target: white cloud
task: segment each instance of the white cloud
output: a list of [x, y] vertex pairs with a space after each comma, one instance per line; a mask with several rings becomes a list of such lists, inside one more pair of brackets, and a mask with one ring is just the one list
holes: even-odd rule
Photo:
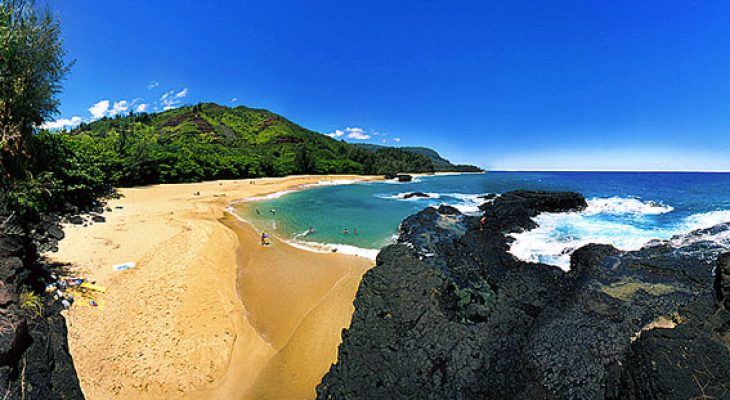
[[159, 82], [155, 81], [152, 81], [147, 84], [147, 89], [150, 90], [151, 90], [159, 86]]
[[74, 116], [69, 119], [64, 119], [64, 118], [53, 121], [46, 122], [39, 127], [45, 129], [59, 129], [67, 127], [74, 127], [83, 122], [82, 118], [78, 116]]
[[393, 141], [397, 142], [398, 144], [401, 140], [402, 139], [395, 137], [397, 138], [393, 138]]
[[382, 139], [382, 141], [380, 141], [384, 144], [387, 143], [387, 139]]
[[146, 112], [144, 111], [148, 108], [148, 104], [143, 103], [136, 106], [138, 107], [135, 108], [135, 112], [139, 113]]
[[126, 111], [129, 108], [127, 100], [125, 100], [115, 101], [112, 107], [108, 112], [108, 115], [113, 116]]
[[345, 134], [344, 133], [343, 131], [338, 129], [339, 130], [334, 130], [336, 131], [328, 134], [326, 135], [332, 137], [341, 137]]
[[188, 89], [186, 86], [185, 88], [176, 93], [175, 90], [168, 91], [161, 96], [160, 101], [162, 105], [163, 110], [169, 110], [177, 107], [180, 103], [180, 99], [186, 97], [188, 93]]
[[233, 97], [230, 101], [232, 103], [234, 103], [238, 101], [238, 98], [237, 97]]
[[365, 133], [364, 129], [356, 127], [349, 127], [345, 128], [345, 132], [347, 132], [347, 137], [351, 139], [360, 140], [367, 140], [371, 138], [371, 136]]
[[335, 138], [339, 138], [344, 136], [350, 139], [359, 140], [366, 140], [370, 139], [374, 136], [380, 135], [380, 133], [374, 132], [367, 133], [363, 128], [355, 127], [347, 127], [343, 129], [338, 129], [326, 135]]
[[94, 119], [98, 119], [103, 117], [107, 113], [109, 109], [110, 101], [108, 100], [102, 100], [91, 106], [88, 110], [91, 114]]

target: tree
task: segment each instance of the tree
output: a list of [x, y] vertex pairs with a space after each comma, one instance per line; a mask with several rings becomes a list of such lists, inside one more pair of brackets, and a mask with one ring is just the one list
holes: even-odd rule
[[303, 144], [299, 146], [295, 155], [295, 164], [298, 172], [304, 174], [312, 173], [315, 172], [315, 160], [310, 153], [310, 151], [306, 144]]
[[53, 17], [48, 9], [41, 11], [32, 0], [0, 0], [0, 172], [3, 177], [22, 177], [21, 161], [24, 156], [24, 147], [28, 139], [38, 127], [58, 112], [59, 100], [55, 97], [61, 90], [61, 81], [71, 66], [64, 60], [65, 52], [62, 47], [58, 22]]

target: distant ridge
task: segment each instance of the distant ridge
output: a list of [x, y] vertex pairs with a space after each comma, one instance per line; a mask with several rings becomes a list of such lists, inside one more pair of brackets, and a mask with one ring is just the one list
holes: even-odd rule
[[[432, 149], [424, 147], [406, 147], [394, 147], [396, 148], [410, 153], [422, 155], [428, 157], [433, 163], [436, 168], [443, 168], [447, 169], [455, 166], [450, 161], [442, 157], [439, 153]], [[386, 146], [365, 143], [356, 145], [372, 150], [376, 150], [386, 148]]]
[[350, 174], [391, 175], [397, 173], [436, 172], [446, 171], [471, 172], [481, 171], [478, 167], [467, 165], [454, 165], [431, 149], [420, 147], [397, 148], [371, 145], [351, 144], [305, 128], [271, 111], [240, 106], [233, 108], [213, 103], [201, 103], [156, 113], [133, 113], [100, 119], [53, 136], [75, 156], [74, 165], [84, 165], [86, 170], [79, 173], [101, 174], [106, 183], [117, 186], [198, 181], [202, 180], [278, 176], [297, 174]]

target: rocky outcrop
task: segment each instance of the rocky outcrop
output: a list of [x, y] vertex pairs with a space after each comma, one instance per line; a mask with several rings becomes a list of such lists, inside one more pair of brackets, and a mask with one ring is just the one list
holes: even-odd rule
[[727, 310], [730, 310], [730, 254], [723, 254], [718, 258], [715, 277], [714, 287], [717, 301], [720, 306]]
[[419, 198], [428, 198], [431, 196], [427, 194], [422, 192], [411, 192], [413, 193], [408, 193], [403, 196], [404, 199], [408, 199], [416, 197]]
[[61, 306], [48, 299], [41, 300], [44, 304], [42, 310], [33, 313], [22, 307], [20, 294], [23, 289], [42, 293], [50, 274], [48, 268], [38, 259], [39, 251], [55, 251], [58, 243], [64, 236], [59, 224], [60, 218], [56, 215], [45, 215], [30, 226], [15, 225], [10, 215], [0, 212], [0, 333], [0, 393], [3, 399], [84, 399], [68, 348], [66, 324], [60, 312]]
[[[583, 209], [587, 204], [581, 194], [516, 191], [504, 194], [481, 206], [487, 219], [482, 231], [478, 219], [449, 210], [425, 209], [402, 222], [398, 243], [382, 249], [374, 267], [365, 275], [357, 294], [351, 327], [344, 331], [338, 359], [317, 389], [319, 399], [401, 398], [448, 399], [560, 399], [687, 398], [704, 395], [727, 399], [730, 393], [722, 390], [730, 381], [729, 312], [716, 306], [713, 270], [724, 248], [703, 242], [701, 235], [654, 243], [636, 252], [622, 252], [607, 245], [589, 245], [573, 252], [570, 273], [550, 265], [522, 262], [509, 254], [509, 234], [536, 227], [532, 218], [542, 212], [563, 212]], [[670, 321], [675, 329], [663, 329], [657, 321]], [[714, 352], [703, 359], [705, 352]]]
[[395, 178], [400, 182], [411, 182], [413, 178], [412, 177], [411, 175], [405, 174], [397, 174]]

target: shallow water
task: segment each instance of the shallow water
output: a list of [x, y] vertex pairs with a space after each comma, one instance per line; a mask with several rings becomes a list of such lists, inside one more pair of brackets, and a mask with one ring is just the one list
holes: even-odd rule
[[[244, 217], [261, 229], [273, 232], [283, 237], [306, 243], [324, 243], [338, 245], [341, 249], [352, 252], [358, 249], [378, 249], [392, 241], [400, 222], [406, 217], [428, 206], [453, 205], [465, 212], [477, 212], [480, 199], [476, 196], [487, 193], [500, 193], [518, 189], [579, 191], [588, 199], [589, 207], [580, 213], [544, 214], [536, 218], [540, 228], [514, 236], [518, 239], [512, 246], [512, 253], [525, 260], [545, 262], [566, 267], [572, 250], [588, 242], [608, 243], [625, 250], [637, 249], [652, 238], [667, 239], [675, 234], [730, 221], [730, 174], [712, 173], [614, 173], [580, 172], [491, 172], [477, 175], [454, 175], [421, 177], [410, 183], [377, 182], [319, 187], [261, 200], [248, 207]], [[404, 194], [416, 191], [428, 193], [430, 198], [403, 199]], [[308, 228], [316, 231], [307, 235]]]

